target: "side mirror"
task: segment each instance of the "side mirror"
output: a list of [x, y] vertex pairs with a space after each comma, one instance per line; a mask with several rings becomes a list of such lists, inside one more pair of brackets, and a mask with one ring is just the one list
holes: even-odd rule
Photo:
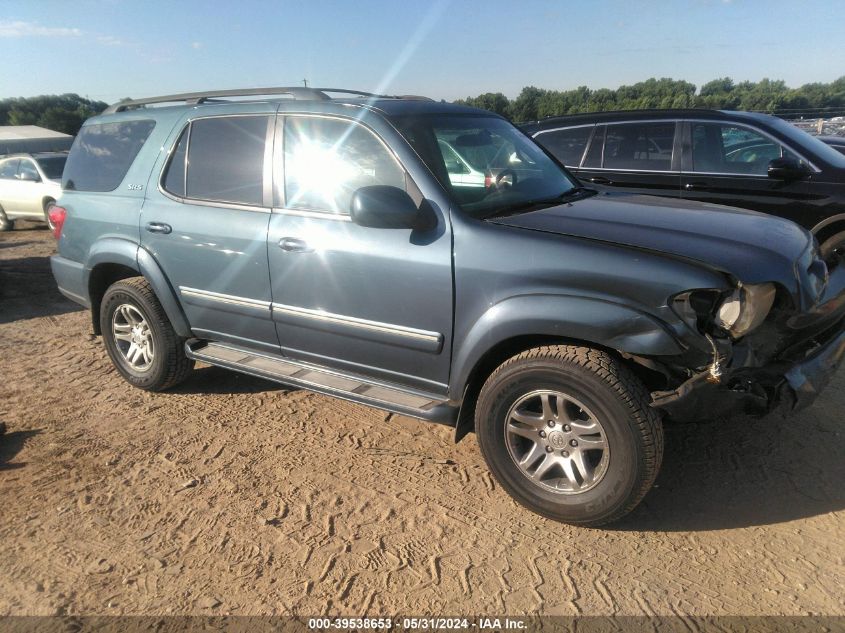
[[373, 185], [359, 188], [353, 194], [350, 211], [352, 221], [361, 226], [376, 228], [417, 228], [421, 214], [417, 206], [408, 194], [403, 190], [396, 187], [384, 185]]
[[31, 182], [36, 183], [41, 182], [41, 178], [36, 174], [27, 173], [19, 175], [19, 180], [26, 182]]
[[803, 163], [794, 158], [788, 157], [774, 158], [769, 162], [768, 169], [768, 175], [770, 178], [787, 181], [801, 179], [810, 174], [810, 172], [807, 166]]

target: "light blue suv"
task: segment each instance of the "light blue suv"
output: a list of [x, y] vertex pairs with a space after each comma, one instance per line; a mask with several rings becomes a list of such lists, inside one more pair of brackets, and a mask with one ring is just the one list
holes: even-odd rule
[[810, 233], [787, 220], [712, 205], [585, 190], [559, 163], [506, 120], [486, 112], [416, 97], [389, 97], [339, 90], [273, 88], [169, 96], [122, 103], [87, 121], [74, 142], [63, 176], [63, 194], [50, 214], [59, 243], [51, 265], [61, 293], [91, 309], [92, 324], [119, 372], [133, 386], [161, 392], [187, 378], [196, 360], [455, 427], [457, 440], [474, 428], [483, 454], [497, 480], [519, 502], [546, 517], [585, 525], [603, 524], [625, 515], [643, 498], [657, 475], [662, 455], [662, 418], [712, 417], [739, 410], [757, 413], [807, 406], [824, 387], [845, 352], [845, 270], [827, 268]]

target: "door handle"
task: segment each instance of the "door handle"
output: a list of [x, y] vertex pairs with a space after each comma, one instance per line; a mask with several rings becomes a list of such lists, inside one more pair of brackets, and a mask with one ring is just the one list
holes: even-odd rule
[[604, 177], [600, 176], [590, 177], [589, 182], [596, 184], [608, 185], [612, 184], [612, 181]]
[[296, 238], [287, 237], [280, 239], [278, 246], [283, 250], [287, 252], [310, 252], [314, 250], [309, 247], [305, 241]]
[[690, 182], [685, 184], [684, 188], [688, 191], [709, 191], [710, 187], [709, 183], [703, 182]]
[[147, 231], [151, 233], [166, 234], [170, 234], [172, 231], [172, 227], [168, 224], [160, 222], [149, 222], [145, 227]]

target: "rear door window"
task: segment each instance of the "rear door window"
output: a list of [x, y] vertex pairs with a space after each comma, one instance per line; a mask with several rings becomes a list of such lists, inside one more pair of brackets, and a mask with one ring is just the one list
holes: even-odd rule
[[188, 162], [185, 196], [194, 199], [258, 206], [263, 204], [265, 147], [271, 117], [264, 115], [252, 116], [231, 116], [193, 120], [191, 124], [187, 150]]
[[610, 169], [622, 169], [656, 171], [671, 171], [674, 140], [676, 124], [672, 122], [641, 122], [612, 125], [608, 125], [605, 139], [603, 167]]
[[20, 161], [19, 159], [12, 159], [0, 162], [0, 178], [5, 179], [15, 179], [17, 174], [18, 168]]
[[588, 126], [542, 132], [536, 135], [535, 139], [563, 164], [569, 167], [576, 167], [580, 166], [593, 126]]
[[288, 116], [284, 122], [284, 162], [285, 206], [292, 209], [309, 209], [341, 214], [349, 214], [352, 195], [360, 187], [372, 185], [391, 185], [405, 190], [405, 173], [397, 161], [376, 136], [362, 125], [346, 120], [318, 117]]
[[119, 186], [133, 162], [155, 125], [153, 120], [137, 120], [88, 125], [82, 128], [74, 141], [63, 172], [63, 188], [68, 190], [87, 191], [112, 191]]

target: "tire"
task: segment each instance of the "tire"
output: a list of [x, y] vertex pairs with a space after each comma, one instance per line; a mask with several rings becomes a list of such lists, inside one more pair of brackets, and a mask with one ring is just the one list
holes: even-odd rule
[[134, 386], [149, 391], [161, 391], [179, 384], [189, 376], [194, 366], [194, 361], [184, 355], [184, 339], [177, 335], [149, 284], [142, 276], [118, 281], [109, 287], [102, 300], [100, 311], [100, 325], [106, 349], [113, 363], [125, 380]]
[[824, 240], [819, 246], [821, 257], [826, 261], [830, 261], [834, 254], [838, 252], [841, 257], [845, 250], [845, 231], [841, 231]]
[[50, 220], [49, 213], [52, 208], [56, 205], [55, 200], [49, 199], [44, 203], [44, 215], [45, 221], [49, 229], [52, 231], [54, 230], [54, 223]]
[[0, 232], [6, 231], [10, 231], [14, 229], [14, 220], [9, 219], [2, 208], [0, 206]]
[[584, 526], [599, 526], [620, 519], [639, 503], [651, 487], [659, 471], [663, 449], [663, 429], [659, 413], [649, 406], [649, 393], [639, 379], [617, 359], [603, 351], [582, 347], [561, 345], [534, 348], [511, 358], [494, 371], [482, 387], [476, 407], [475, 428], [481, 451], [494, 477], [516, 501], [536, 513], [554, 520]]

